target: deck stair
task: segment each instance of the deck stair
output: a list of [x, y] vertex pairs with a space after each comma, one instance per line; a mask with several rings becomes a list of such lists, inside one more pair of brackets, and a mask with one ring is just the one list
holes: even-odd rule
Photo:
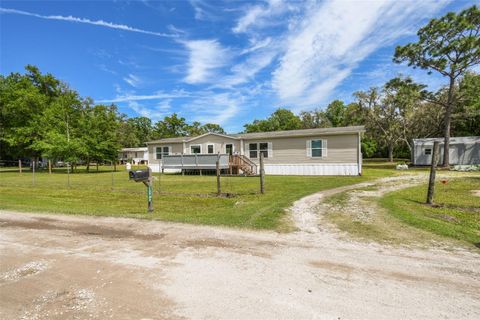
[[245, 156], [243, 155], [231, 155], [230, 158], [230, 169], [231, 173], [236, 174], [240, 174], [242, 173], [247, 176], [254, 176], [258, 174], [257, 171], [257, 164], [256, 164], [251, 160]]

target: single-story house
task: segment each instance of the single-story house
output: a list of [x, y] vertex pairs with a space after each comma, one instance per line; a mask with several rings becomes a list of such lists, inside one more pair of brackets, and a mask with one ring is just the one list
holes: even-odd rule
[[122, 164], [129, 162], [133, 164], [148, 164], [148, 148], [146, 147], [139, 147], [135, 148], [123, 148], [119, 153], [119, 163]]
[[207, 133], [200, 136], [168, 138], [147, 142], [149, 167], [155, 172], [178, 172], [184, 170], [190, 170], [215, 169], [218, 158], [221, 169], [229, 169], [230, 173], [251, 175], [258, 174], [258, 170], [260, 155], [263, 154], [266, 174], [281, 175], [360, 175], [362, 171], [361, 136], [365, 130], [363, 126], [324, 128], [268, 132], [229, 134]]
[[[450, 137], [449, 162], [453, 165], [469, 165], [480, 164], [480, 136], [471, 136], [469, 137]], [[426, 138], [422, 139], [413, 139], [413, 146], [414, 150], [413, 159], [413, 165], [430, 165], [432, 160], [433, 145], [435, 141], [440, 142], [440, 149], [439, 164], [443, 164], [443, 158], [444, 138]]]

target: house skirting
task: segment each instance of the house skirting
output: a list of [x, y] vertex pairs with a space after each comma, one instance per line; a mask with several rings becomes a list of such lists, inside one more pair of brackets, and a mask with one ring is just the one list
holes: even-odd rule
[[272, 175], [339, 175], [359, 175], [359, 165], [356, 163], [342, 163], [322, 164], [317, 163], [313, 164], [265, 164], [265, 173]]
[[[350, 175], [354, 176], [359, 175], [359, 165], [356, 163], [348, 163], [320, 164], [317, 163], [313, 164], [265, 164], [265, 173], [268, 175], [335, 175]], [[157, 173], [161, 171], [161, 164], [148, 164], [152, 171]], [[177, 173], [181, 171], [180, 169], [169, 169], [165, 168], [164, 173]]]

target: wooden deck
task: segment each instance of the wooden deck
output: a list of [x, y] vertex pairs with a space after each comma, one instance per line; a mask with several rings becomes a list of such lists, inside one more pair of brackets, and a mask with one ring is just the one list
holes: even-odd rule
[[228, 170], [228, 174], [235, 175], [243, 174], [246, 175], [257, 175], [257, 165], [245, 156], [239, 155], [217, 154], [201, 154], [187, 155], [181, 154], [179, 155], [172, 155], [164, 156], [162, 160], [162, 169], [197, 170], [215, 170], [217, 161], [219, 162], [219, 169], [224, 170]]

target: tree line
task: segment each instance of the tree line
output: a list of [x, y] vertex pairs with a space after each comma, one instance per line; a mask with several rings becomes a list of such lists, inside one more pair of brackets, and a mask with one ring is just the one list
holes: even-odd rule
[[118, 153], [122, 147], [134, 147], [143, 146], [147, 140], [184, 135], [196, 135], [208, 132], [224, 133], [223, 128], [216, 124], [187, 123], [184, 118], [174, 114], [154, 124], [148, 117], [136, 117], [130, 118], [119, 112], [116, 105], [95, 104], [91, 98], [83, 98], [66, 84], [48, 73], [44, 74], [35, 66], [27, 65], [25, 74], [15, 73], [0, 77], [0, 160], [37, 159], [41, 157], [73, 163], [85, 163], [88, 171], [91, 162], [101, 163], [110, 162], [115, 163], [118, 158]]
[[[431, 93], [424, 84], [416, 83], [410, 77], [398, 76], [388, 81], [383, 85], [354, 93], [352, 102], [347, 104], [339, 100], [334, 100], [324, 108], [301, 112], [297, 115], [286, 108], [281, 108], [272, 113], [267, 119], [257, 120], [244, 125], [244, 132], [254, 132], [362, 125], [367, 128], [362, 144], [362, 150], [365, 157], [388, 157], [392, 162], [394, 157], [409, 157], [412, 152], [412, 139], [445, 136], [444, 164], [448, 164], [448, 142], [451, 136], [461, 136], [480, 135], [480, 75], [472, 70], [480, 64], [480, 11], [475, 5], [458, 13], [449, 13], [438, 19], [433, 19], [417, 33], [419, 41], [396, 47], [393, 59], [394, 63], [406, 63], [411, 67], [424, 69], [429, 73], [438, 73], [446, 79], [446, 85]], [[174, 113], [155, 123], [147, 117], [129, 117], [119, 112], [115, 105], [95, 104], [91, 98], [83, 98], [66, 84], [48, 73], [43, 75], [36, 66], [27, 65], [25, 74], [15, 73], [0, 77], [0, 159], [36, 158], [44, 156], [50, 159], [84, 163], [115, 161], [120, 148], [142, 146], [146, 141], [170, 137], [199, 135], [207, 132], [226, 133], [219, 124], [190, 122]]]

